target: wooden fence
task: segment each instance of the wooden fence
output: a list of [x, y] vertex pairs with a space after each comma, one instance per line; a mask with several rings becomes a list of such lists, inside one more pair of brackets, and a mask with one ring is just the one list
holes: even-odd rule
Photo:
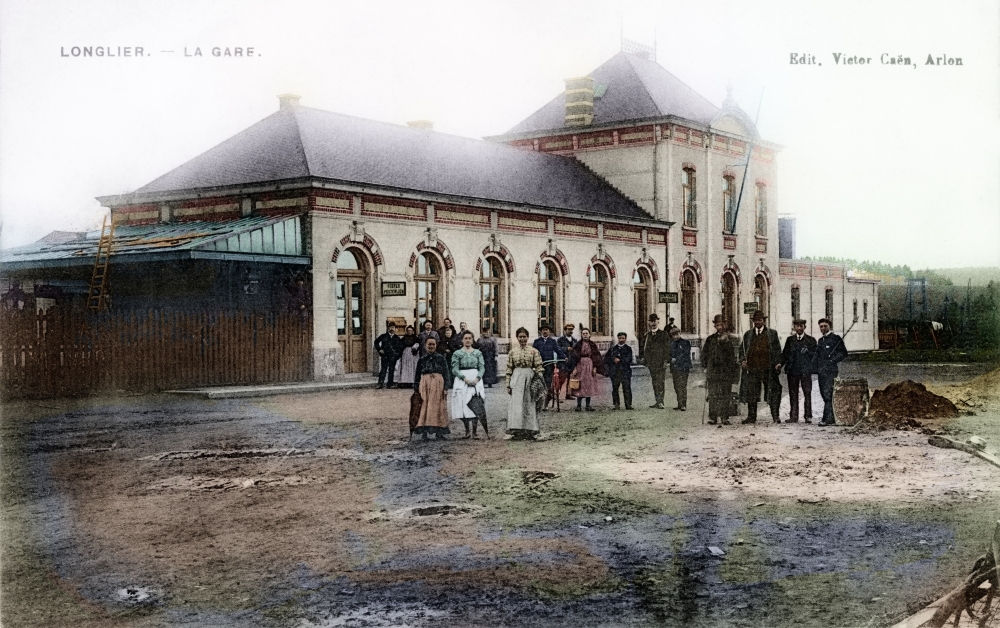
[[91, 314], [60, 311], [56, 307], [43, 314], [30, 310], [0, 312], [0, 385], [5, 398], [27, 397], [44, 398], [112, 391], [149, 392], [197, 386], [244, 385], [309, 380], [312, 376], [312, 321], [293, 313], [267, 314], [170, 311]]

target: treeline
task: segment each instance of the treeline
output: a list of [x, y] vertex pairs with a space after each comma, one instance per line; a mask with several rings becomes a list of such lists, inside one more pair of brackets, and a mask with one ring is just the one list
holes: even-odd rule
[[929, 269], [914, 271], [907, 265], [892, 265], [877, 261], [859, 261], [854, 259], [829, 256], [807, 257], [802, 258], [813, 261], [844, 264], [851, 269], [889, 277], [897, 277], [902, 279], [925, 278], [929, 285], [949, 286], [954, 284], [951, 279]]

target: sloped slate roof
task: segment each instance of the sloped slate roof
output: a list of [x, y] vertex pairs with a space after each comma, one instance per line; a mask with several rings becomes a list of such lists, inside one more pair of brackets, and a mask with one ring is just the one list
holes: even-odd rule
[[[602, 97], [595, 99], [593, 126], [631, 120], [658, 118], [672, 115], [708, 126], [721, 110], [685, 84], [657, 63], [636, 55], [620, 52], [588, 75], [594, 79], [596, 85], [606, 85], [607, 89]], [[565, 128], [565, 94], [562, 93], [526, 119], [511, 129], [505, 134], [518, 134]]]
[[651, 220], [649, 214], [575, 159], [515, 149], [508, 146], [358, 118], [300, 106], [286, 107], [134, 192], [138, 195], [306, 178], [314, 178], [548, 208], [607, 216]]

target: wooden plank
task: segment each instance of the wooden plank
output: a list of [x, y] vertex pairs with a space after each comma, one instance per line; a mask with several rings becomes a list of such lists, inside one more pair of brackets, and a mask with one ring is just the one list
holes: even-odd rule
[[928, 443], [937, 447], [958, 449], [987, 461], [1000, 468], [1000, 458], [984, 451], [970, 444], [962, 442], [942, 436], [934, 435], [929, 438]]

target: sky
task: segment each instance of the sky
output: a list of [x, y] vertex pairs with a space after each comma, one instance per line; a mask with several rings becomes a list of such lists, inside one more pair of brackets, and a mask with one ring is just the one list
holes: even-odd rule
[[[94, 197], [132, 191], [276, 111], [279, 93], [299, 93], [302, 105], [398, 124], [429, 118], [438, 131], [476, 138], [503, 133], [564, 90], [563, 79], [587, 74], [620, 50], [621, 36], [657, 47], [657, 62], [719, 107], [731, 83], [734, 97], [757, 124], [763, 138], [784, 146], [778, 158], [777, 211], [797, 216], [798, 256], [834, 256], [929, 268], [1000, 266], [1000, 5], [991, 0], [942, 3], [923, 0], [864, 2], [704, 1], [378, 1], [0, 0], [0, 247], [27, 244], [54, 230], [81, 230], [99, 226], [103, 210]], [[73, 57], [73, 46], [143, 47], [144, 57]], [[926, 65], [927, 56], [962, 59], [962, 65]], [[883, 55], [910, 57], [910, 66], [881, 64]], [[871, 59], [864, 64], [836, 64], [834, 55]], [[212, 48], [243, 49], [244, 56], [213, 56]], [[815, 64], [790, 64], [792, 54], [815, 55]]]

